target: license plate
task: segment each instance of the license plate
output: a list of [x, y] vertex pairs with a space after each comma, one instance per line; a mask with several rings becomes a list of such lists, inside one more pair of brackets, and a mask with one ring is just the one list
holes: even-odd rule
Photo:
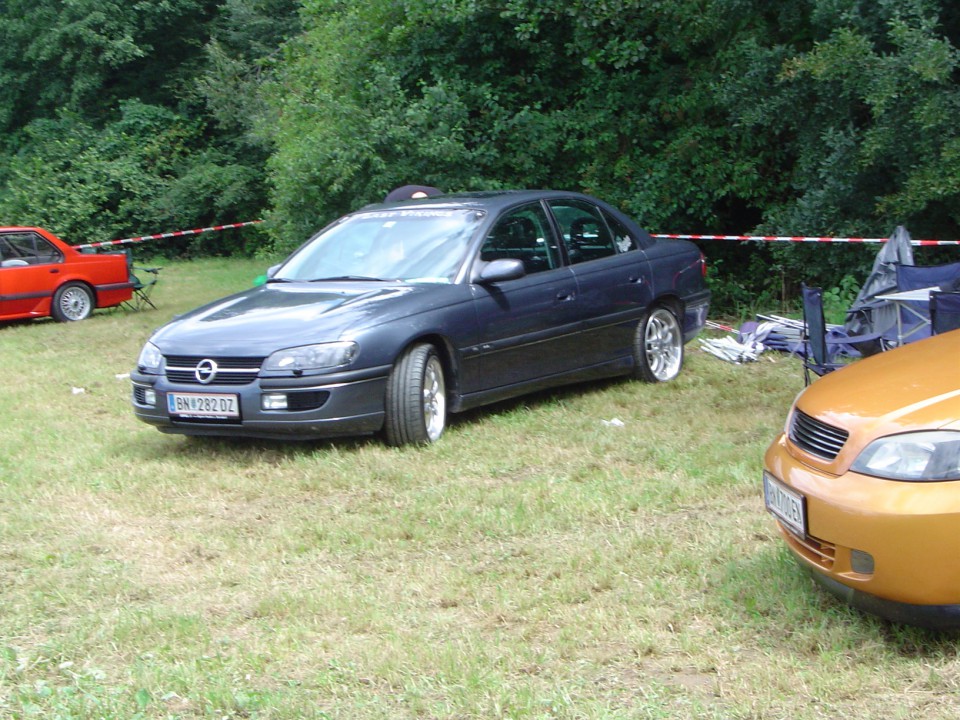
[[167, 396], [168, 411], [172, 415], [187, 417], [234, 418], [239, 417], [238, 396], [231, 394], [170, 393]]
[[763, 472], [763, 478], [765, 506], [769, 511], [794, 533], [802, 537], [806, 534], [805, 504], [803, 496], [785, 485], [767, 472]]

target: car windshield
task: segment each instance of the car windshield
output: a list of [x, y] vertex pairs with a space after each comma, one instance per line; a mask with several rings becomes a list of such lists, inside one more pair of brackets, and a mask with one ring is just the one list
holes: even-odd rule
[[471, 239], [483, 216], [481, 211], [462, 209], [427, 209], [408, 208], [357, 213], [332, 226], [317, 236], [288, 260], [272, 279], [282, 281], [318, 281], [344, 279], [445, 283], [452, 282], [463, 262]]

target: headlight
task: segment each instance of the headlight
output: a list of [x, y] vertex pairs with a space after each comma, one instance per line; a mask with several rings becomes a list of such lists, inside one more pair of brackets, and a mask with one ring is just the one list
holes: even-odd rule
[[960, 431], [923, 431], [890, 436], [873, 441], [860, 454], [852, 466], [853, 471], [888, 479], [910, 481], [927, 481], [960, 480]]
[[340, 367], [350, 364], [356, 356], [358, 349], [357, 343], [352, 342], [335, 342], [289, 348], [275, 352], [266, 359], [262, 366], [263, 371], [290, 371], [299, 372]]
[[159, 349], [148, 341], [141, 350], [137, 363], [138, 367], [142, 372], [159, 373], [163, 363], [163, 356]]

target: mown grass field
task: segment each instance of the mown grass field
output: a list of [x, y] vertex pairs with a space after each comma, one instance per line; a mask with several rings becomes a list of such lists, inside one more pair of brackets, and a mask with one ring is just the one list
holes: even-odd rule
[[456, 417], [441, 442], [428, 448], [390, 449], [374, 438], [298, 444], [206, 441], [164, 435], [132, 418], [127, 374], [152, 328], [192, 306], [250, 284], [263, 265], [247, 261], [208, 260], [166, 265], [155, 295], [159, 311], [104, 311], [77, 325], [41, 321], [0, 327], [2, 446], [0, 453], [0, 718], [792, 718], [956, 718], [960, 713], [958, 637], [901, 628], [858, 614], [819, 591], [788, 557], [762, 507], [760, 458], [803, 382], [796, 360], [770, 355], [753, 364], [734, 367], [690, 347], [681, 379], [659, 387], [624, 381], [564, 389]]

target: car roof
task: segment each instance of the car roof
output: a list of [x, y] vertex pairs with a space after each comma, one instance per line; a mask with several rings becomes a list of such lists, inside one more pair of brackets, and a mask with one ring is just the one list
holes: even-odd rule
[[549, 198], [577, 198], [601, 205], [607, 205], [597, 199], [578, 192], [547, 190], [513, 189], [515, 190], [494, 190], [444, 194], [426, 198], [407, 200], [398, 202], [373, 204], [362, 208], [359, 212], [388, 207], [392, 208], [413, 207], [419, 208], [462, 207], [482, 209], [490, 211], [497, 211], [518, 204]]
[[368, 205], [342, 217], [337, 222], [361, 213], [383, 210], [393, 210], [409, 208], [424, 209], [472, 209], [484, 211], [493, 217], [497, 216], [500, 212], [525, 203], [557, 198], [582, 200], [595, 205], [606, 211], [624, 223], [631, 231], [641, 247], [647, 248], [656, 242], [651, 235], [631, 216], [618, 208], [598, 198], [579, 192], [543, 189], [507, 189], [453, 193], [389, 203], [379, 203]]

